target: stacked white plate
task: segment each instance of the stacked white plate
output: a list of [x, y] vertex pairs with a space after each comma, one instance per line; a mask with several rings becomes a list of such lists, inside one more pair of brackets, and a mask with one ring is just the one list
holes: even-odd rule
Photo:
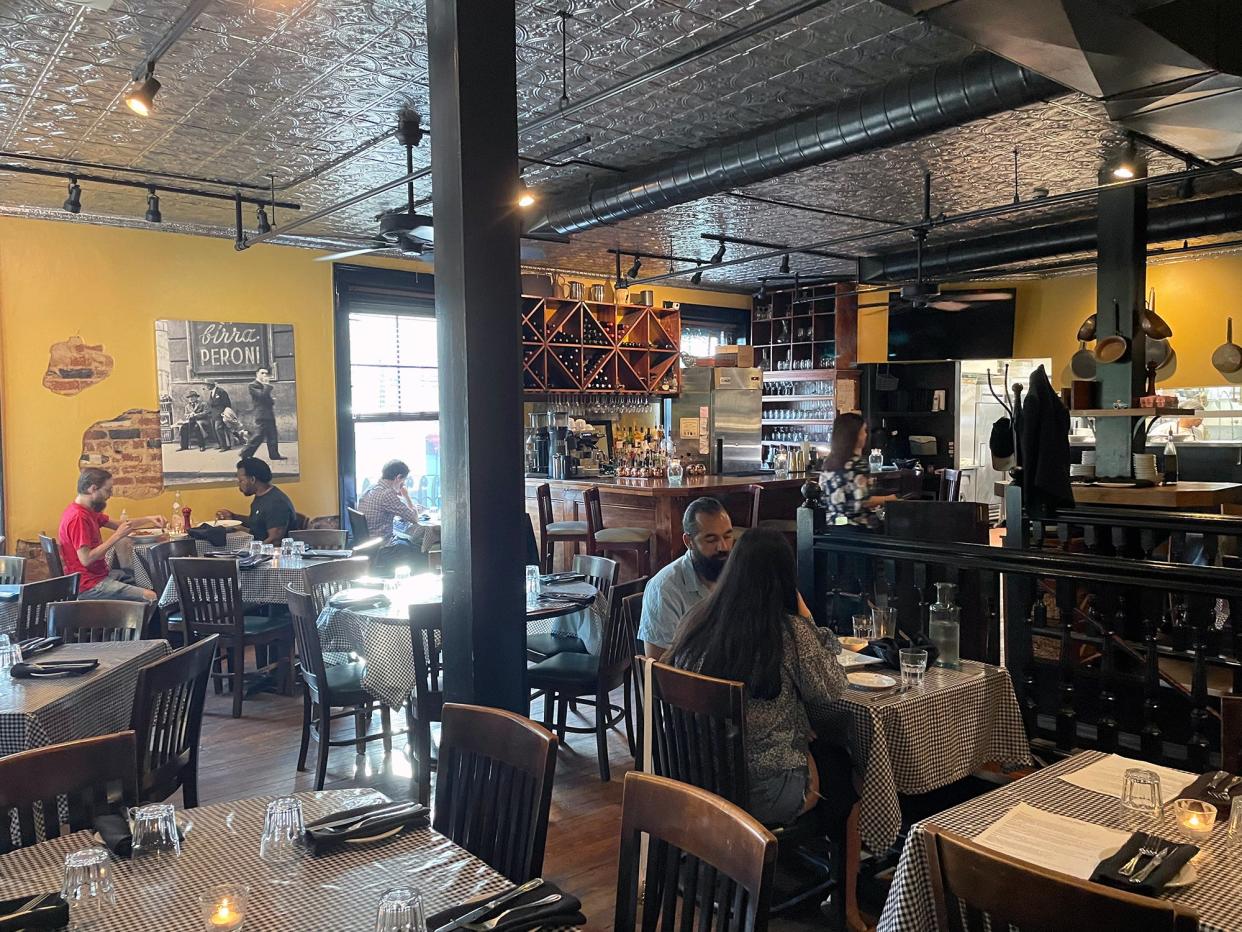
[[1155, 454], [1143, 454], [1133, 454], [1134, 474], [1136, 480], [1156, 482], [1157, 478], [1156, 458]]
[[1070, 472], [1071, 478], [1091, 479], [1095, 478], [1095, 467], [1094, 463], [1070, 464]]
[[1094, 467], [1096, 463], [1096, 459], [1097, 451], [1093, 449], [1089, 450], [1083, 450], [1081, 457], [1081, 464], [1086, 466], [1088, 465]]

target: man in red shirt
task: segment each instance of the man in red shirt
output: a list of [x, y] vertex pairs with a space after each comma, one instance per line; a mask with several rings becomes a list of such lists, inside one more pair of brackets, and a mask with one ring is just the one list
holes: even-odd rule
[[[124, 570], [108, 570], [106, 555], [136, 528], [152, 526], [164, 527], [163, 516], [149, 516], [129, 521], [113, 522], [103, 510], [112, 494], [113, 483], [111, 474], [103, 469], [91, 467], [81, 471], [77, 484], [77, 496], [62, 514], [58, 536], [65, 572], [79, 574], [79, 599], [110, 599], [132, 601], [154, 601], [158, 594], [126, 581], [130, 574]], [[105, 527], [115, 531], [106, 541], [102, 541], [100, 530]]]

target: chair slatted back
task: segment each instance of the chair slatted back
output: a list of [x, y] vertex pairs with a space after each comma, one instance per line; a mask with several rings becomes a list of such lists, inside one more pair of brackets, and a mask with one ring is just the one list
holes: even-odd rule
[[657, 662], [652, 664], [651, 690], [653, 741], [653, 766], [656, 774], [699, 787], [743, 807], [750, 803], [745, 754], [744, 683], [705, 676]]
[[48, 567], [49, 575], [53, 577], [65, 576], [65, 572], [58, 541], [42, 532], [39, 537], [41, 547]]
[[304, 542], [309, 549], [345, 549], [347, 537], [346, 531], [335, 529], [306, 529], [289, 532], [289, 536], [294, 540]]
[[347, 507], [347, 513], [353, 545], [355, 546], [367, 540], [371, 537], [365, 515], [356, 509]]
[[50, 604], [75, 600], [78, 592], [79, 575], [75, 573], [67, 576], [63, 575], [36, 582], [23, 584], [21, 588], [16, 633], [19, 640], [34, 637], [42, 637], [47, 635], [47, 609]]
[[[610, 594], [609, 610], [603, 629], [599, 663], [600, 677], [608, 683], [624, 675], [632, 661], [637, 636], [642, 594], [647, 582], [646, 576], [616, 585]], [[639, 600], [639, 614], [627, 610], [627, 603], [635, 599]]]
[[304, 572], [307, 591], [311, 599], [316, 618], [323, 609], [332, 595], [351, 587], [358, 579], [368, 574], [370, 569], [369, 558], [356, 556], [346, 559], [307, 564]]
[[595, 545], [595, 534], [605, 528], [602, 513], [600, 494], [598, 486], [592, 486], [583, 491], [583, 501], [585, 508], [585, 518], [587, 525], [587, 542], [588, 552], [593, 554]]
[[169, 561], [173, 558], [197, 556], [196, 541], [188, 536], [174, 540], [162, 542], [146, 548], [135, 548], [135, 554], [145, 568], [153, 590], [158, 594], [162, 595], [171, 577], [171, 569]]
[[615, 560], [605, 557], [582, 554], [574, 554], [571, 569], [572, 573], [580, 573], [587, 577], [585, 581], [596, 587], [606, 598], [610, 598], [611, 590], [619, 578], [620, 564]]
[[750, 498], [750, 506], [749, 523], [748, 527], [753, 528], [759, 527], [760, 517], [761, 503], [763, 492], [763, 486], [760, 484], [752, 484], [748, 486], [748, 491]]
[[19, 585], [23, 583], [25, 575], [26, 558], [18, 556], [0, 556], [0, 584], [7, 585]]
[[1221, 726], [1221, 768], [1236, 775], [1242, 767], [1242, 696], [1230, 694], [1220, 696]]
[[[773, 834], [741, 808], [699, 788], [662, 777], [632, 772], [626, 774], [623, 793], [621, 837], [614, 929], [670, 932], [713, 929], [719, 932], [762, 932], [767, 928], [778, 842]], [[646, 887], [640, 918], [639, 882], [642, 835], [648, 836], [645, 870]]]
[[187, 633], [187, 641], [192, 642], [203, 636], [214, 634], [236, 639], [244, 637], [244, 606], [241, 594], [238, 561], [231, 559], [200, 557], [171, 558], [170, 564]]
[[415, 688], [415, 697], [420, 709], [436, 712], [443, 703], [442, 617], [441, 604], [437, 602], [429, 604], [413, 604], [409, 606], [410, 628], [413, 657], [416, 675]]
[[536, 496], [539, 519], [541, 542], [545, 539], [548, 525], [555, 521], [549, 483], [542, 483], [536, 487]]
[[48, 635], [63, 637], [66, 643], [91, 643], [140, 640], [147, 611], [147, 603], [129, 601], [87, 599], [89, 600], [59, 602], [48, 605], [46, 615]]
[[558, 745], [555, 735], [528, 719], [503, 710], [450, 703], [443, 707], [440, 754], [435, 799], [433, 828], [493, 867], [516, 884], [541, 875]]
[[1195, 932], [1199, 926], [1197, 914], [1185, 906], [1071, 878], [985, 849], [962, 837], [930, 825], [925, 828], [927, 850], [939, 927], [954, 932], [982, 932], [986, 929], [1018, 928], [1022, 932], [1053, 932], [1074, 924], [1068, 917], [1090, 917], [1092, 927], [1129, 930], [1133, 932]]
[[287, 584], [285, 589], [290, 612], [302, 678], [315, 701], [319, 703], [319, 698], [326, 685], [326, 666], [323, 654], [322, 643], [317, 625], [318, 614], [310, 595], [299, 591]]
[[[138, 802], [134, 733], [127, 731], [49, 746], [0, 757], [0, 842], [0, 854], [60, 836], [64, 828], [71, 832], [90, 827], [95, 817]], [[62, 826], [58, 817], [58, 797], [66, 797], [69, 821]], [[13, 838], [12, 819], [16, 810], [17, 840]]]
[[211, 635], [146, 666], [139, 673], [130, 726], [135, 735], [139, 787], [142, 801], [162, 801], [182, 786], [186, 808], [197, 804], [197, 768], [205, 694], [219, 639], [219, 635]]

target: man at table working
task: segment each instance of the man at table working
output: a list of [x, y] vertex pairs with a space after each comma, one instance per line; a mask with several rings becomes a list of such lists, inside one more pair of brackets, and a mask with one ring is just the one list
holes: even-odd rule
[[264, 543], [279, 544], [294, 525], [296, 513], [291, 501], [282, 490], [271, 484], [272, 473], [270, 467], [264, 460], [253, 457], [244, 457], [237, 462], [238, 487], [242, 494], [253, 498], [249, 516], [243, 516], [226, 509], [217, 510], [217, 518], [238, 520], [250, 530], [254, 539]]
[[[92, 467], [81, 470], [77, 484], [77, 494], [74, 500], [63, 512], [58, 531], [58, 539], [65, 573], [79, 573], [79, 599], [100, 599], [151, 602], [157, 597], [155, 592], [132, 584], [129, 572], [121, 569], [109, 571], [106, 558], [109, 552], [136, 529], [143, 527], [164, 527], [164, 517], [156, 515], [118, 522], [113, 520], [103, 511], [113, 492], [113, 477], [107, 470]], [[101, 530], [104, 526], [114, 531], [107, 541], [102, 540]]]
[[728, 512], [717, 499], [702, 496], [690, 503], [683, 515], [683, 539], [687, 552], [660, 570], [647, 585], [642, 602], [642, 612], [638, 636], [644, 642], [646, 655], [659, 660], [672, 643], [682, 620], [689, 611], [708, 595], [722, 571], [733, 545], [733, 527]]
[[[403, 461], [394, 459], [383, 465], [380, 479], [359, 498], [358, 509], [365, 517], [369, 534], [383, 541], [376, 555], [378, 565], [385, 567], [422, 565], [426, 560], [420, 549], [425, 530], [419, 523], [419, 514], [410, 499], [406, 485], [410, 469]], [[394, 531], [394, 519], [408, 525], [399, 538]]]

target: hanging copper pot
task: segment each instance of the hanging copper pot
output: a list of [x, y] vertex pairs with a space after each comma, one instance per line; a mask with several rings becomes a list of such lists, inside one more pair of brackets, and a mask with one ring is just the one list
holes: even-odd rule
[[1079, 328], [1076, 339], [1081, 342], [1092, 342], [1096, 339], [1097, 321], [1097, 314], [1092, 312], [1084, 321]]
[[1172, 331], [1167, 323], [1155, 312], [1155, 288], [1150, 290], [1150, 296], [1141, 318], [1141, 326], [1148, 339], [1166, 340], [1172, 336]]

